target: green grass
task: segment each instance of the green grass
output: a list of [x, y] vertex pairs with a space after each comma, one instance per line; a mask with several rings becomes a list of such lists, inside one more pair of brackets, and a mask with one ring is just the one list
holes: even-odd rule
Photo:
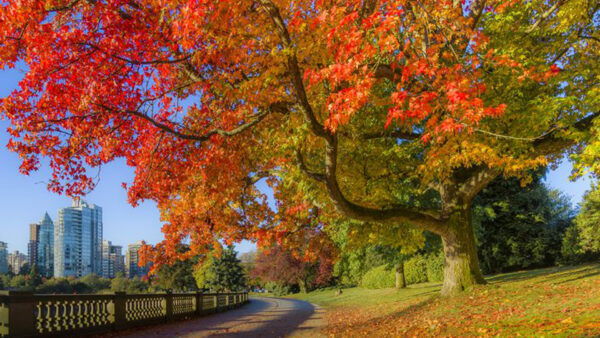
[[332, 289], [292, 295], [287, 297], [305, 300], [324, 307], [327, 311], [326, 318], [328, 322], [327, 334], [337, 336], [382, 336], [389, 335], [450, 336], [478, 335], [523, 336], [544, 335], [559, 336], [600, 335], [600, 264], [591, 264], [583, 266], [550, 268], [488, 276], [488, 285], [479, 287], [452, 298], [439, 297], [440, 283], [415, 284], [401, 290], [389, 289], [372, 290], [359, 288], [345, 288], [340, 296], [335, 295], [336, 290]]

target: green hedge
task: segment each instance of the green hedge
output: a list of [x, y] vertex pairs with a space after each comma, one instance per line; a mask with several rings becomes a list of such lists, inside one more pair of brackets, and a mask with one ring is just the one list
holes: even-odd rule
[[362, 278], [361, 286], [365, 288], [372, 289], [390, 288], [395, 287], [395, 272], [391, 270], [386, 270], [386, 265], [381, 265], [383, 266], [376, 267], [368, 271]]
[[406, 283], [408, 284], [412, 284], [428, 282], [438, 282], [443, 280], [444, 260], [443, 252], [436, 254], [421, 255], [421, 254], [413, 256], [405, 261], [404, 267]]
[[444, 273], [444, 259], [443, 252], [436, 254], [429, 254], [427, 258], [427, 278], [429, 282], [439, 282], [443, 281]]
[[425, 256], [421, 255], [415, 255], [405, 261], [404, 268], [405, 275], [405, 279], [407, 284], [413, 284], [427, 282], [427, 262]]

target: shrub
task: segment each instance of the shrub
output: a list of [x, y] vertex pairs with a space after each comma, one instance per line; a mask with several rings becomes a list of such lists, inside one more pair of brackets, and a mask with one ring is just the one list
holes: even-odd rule
[[284, 285], [274, 282], [267, 282], [264, 286], [266, 290], [267, 290], [271, 293], [276, 296], [283, 296], [292, 293], [294, 291], [292, 287], [288, 285]]
[[382, 265], [374, 268], [365, 273], [362, 279], [361, 286], [365, 288], [372, 289], [391, 288], [395, 286], [395, 275], [394, 271], [386, 270], [386, 266]]
[[427, 261], [425, 255], [415, 255], [410, 258], [406, 261], [404, 266], [405, 278], [407, 284], [413, 284], [427, 282]]
[[427, 256], [426, 262], [427, 280], [430, 282], [438, 282], [443, 281], [444, 273], [444, 259], [443, 252], [436, 253], [438, 254], [432, 253]]

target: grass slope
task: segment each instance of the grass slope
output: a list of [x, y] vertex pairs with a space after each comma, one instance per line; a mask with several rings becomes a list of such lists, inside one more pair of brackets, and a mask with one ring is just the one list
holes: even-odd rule
[[305, 295], [297, 294], [289, 297], [308, 301], [326, 307], [326, 334], [333, 336], [361, 336], [365, 337], [388, 336], [500, 336], [505, 337], [528, 336], [556, 336], [560, 337], [587, 336], [600, 336], [600, 264], [572, 267], [552, 268], [504, 274], [487, 277], [489, 284], [475, 289], [453, 298], [439, 298], [440, 283], [433, 283], [414, 285], [399, 291], [393, 289], [371, 290], [356, 288], [344, 289], [342, 295], [335, 297], [335, 290], [316, 291]]

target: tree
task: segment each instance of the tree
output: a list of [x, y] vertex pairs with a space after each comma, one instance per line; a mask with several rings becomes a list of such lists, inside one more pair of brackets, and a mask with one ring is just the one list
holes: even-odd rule
[[193, 273], [197, 284], [200, 289], [209, 289], [218, 292], [228, 291], [230, 292], [243, 290], [246, 286], [246, 278], [243, 269], [237, 256], [237, 252], [235, 252], [232, 245], [219, 252], [215, 252], [203, 263], [204, 264]]
[[251, 273], [252, 277], [259, 279], [263, 282], [274, 282], [281, 286], [295, 287], [305, 294], [312, 289], [318, 287], [330, 285], [332, 281], [333, 266], [331, 258], [327, 256], [328, 251], [322, 251], [317, 259], [311, 260], [304, 257], [300, 257], [292, 251], [288, 250], [281, 246], [274, 246], [258, 252], [254, 268]]
[[28, 277], [28, 286], [35, 288], [36, 287], [42, 283], [42, 278], [37, 269], [37, 265], [33, 264], [29, 272]]
[[140, 293], [144, 293], [148, 291], [148, 285], [145, 281], [141, 279], [136, 277], [131, 279], [124, 277], [123, 273], [119, 272], [111, 281], [111, 285], [110, 287], [111, 291], [116, 292], [126, 292], [132, 294]]
[[[18, 1], [7, 1], [0, 10], [0, 68], [27, 63], [21, 86], [2, 101], [0, 108], [11, 123], [8, 147], [23, 158], [20, 170], [26, 174], [40, 167], [41, 157], [48, 157], [53, 172], [48, 184], [51, 190], [79, 196], [94, 187], [93, 174], [86, 171], [123, 156], [137, 173], [127, 192], [132, 205], [145, 198], [156, 201], [165, 218], [165, 241], [144, 251], [157, 266], [178, 260], [177, 244], [190, 239], [192, 255], [206, 254], [220, 240], [230, 243], [245, 238], [258, 241], [296, 229], [293, 215], [321, 209], [321, 218], [344, 218], [383, 226], [409, 225], [441, 235], [445, 257], [445, 275], [442, 293], [447, 296], [484, 282], [479, 266], [472, 224], [471, 205], [474, 197], [499, 175], [527, 177], [528, 170], [556, 161], [568, 150], [573, 154], [580, 172], [588, 168], [599, 171], [597, 124], [598, 20], [599, 5], [594, 1], [514, 1], [400, 0], [396, 1], [358, 0], [326, 2], [271, 0], [225, 2], [217, 1]], [[434, 192], [438, 203], [424, 208], [393, 193], [408, 182], [411, 197]], [[255, 184], [265, 178], [275, 192], [276, 210], [269, 208], [266, 197]]]
[[80, 282], [88, 286], [91, 291], [96, 293], [103, 290], [109, 290], [111, 285], [111, 281], [109, 279], [101, 277], [97, 275], [92, 273], [87, 275], [80, 278], [79, 279]]
[[30, 274], [31, 267], [30, 269], [29, 263], [25, 263], [20, 267], [18, 275], [26, 275]]
[[178, 261], [170, 265], [163, 265], [158, 268], [155, 273], [152, 280], [152, 284], [160, 289], [178, 292], [191, 291], [196, 291], [197, 289], [193, 273], [194, 271], [195, 260], [190, 259], [182, 261]]
[[475, 200], [473, 210], [478, 252], [482, 262], [484, 273], [497, 273], [537, 267], [544, 267], [554, 265], [561, 257], [561, 246], [566, 229], [570, 226], [575, 215], [568, 199], [555, 190], [551, 190], [542, 183], [543, 176], [541, 172], [534, 174], [533, 182], [523, 187], [517, 179], [510, 179], [498, 178], [480, 193]]
[[574, 226], [569, 228], [562, 244], [562, 253], [567, 263], [575, 263], [581, 261], [589, 260], [600, 256], [600, 191], [597, 185], [594, 185], [591, 190], [584, 195], [579, 214], [575, 218]]

